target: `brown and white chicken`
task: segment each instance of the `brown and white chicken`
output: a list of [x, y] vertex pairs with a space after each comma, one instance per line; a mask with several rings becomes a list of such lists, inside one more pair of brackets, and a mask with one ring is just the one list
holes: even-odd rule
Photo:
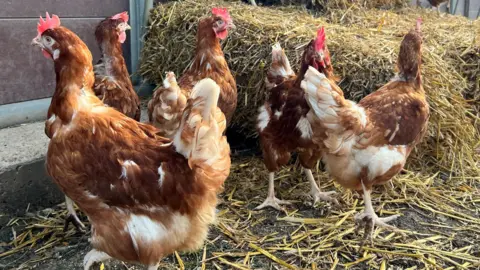
[[429, 115], [429, 107], [422, 84], [421, 69], [421, 49], [422, 39], [420, 27], [421, 23], [419, 18], [415, 29], [410, 31], [404, 38], [401, 44], [397, 64], [399, 72], [391, 81], [376, 91], [370, 94], [357, 103], [345, 99], [341, 90], [327, 77], [312, 67], [307, 71], [301, 85], [311, 109], [307, 116], [312, 128], [312, 140], [323, 149], [323, 161], [326, 165], [327, 170], [339, 184], [347, 188], [362, 191], [365, 205], [364, 212], [357, 214], [355, 219], [360, 226], [365, 226], [366, 232], [366, 237], [370, 237], [375, 225], [395, 229], [386, 223], [393, 220], [399, 215], [382, 218], [378, 217], [373, 208], [370, 194], [373, 186], [385, 183], [401, 171], [411, 151], [421, 140], [426, 132]]
[[84, 257], [84, 269], [88, 270], [93, 263], [113, 258], [128, 262], [135, 262], [147, 265], [149, 270], [155, 269], [162, 258], [176, 251], [190, 251], [200, 248], [207, 236], [209, 225], [214, 221], [217, 195], [229, 173], [230, 165], [229, 146], [223, 133], [226, 127], [225, 117], [217, 105], [220, 88], [213, 80], [207, 78], [196, 83], [192, 91], [181, 119], [181, 123], [173, 141], [157, 135], [158, 130], [152, 126], [140, 123], [105, 105], [93, 92], [94, 78], [91, 53], [78, 36], [61, 25], [58, 16], [50, 17], [47, 12], [46, 20], [41, 19], [37, 28], [38, 34], [31, 43], [41, 48], [45, 56], [53, 60], [57, 83], [49, 110], [45, 130], [51, 139], [48, 148], [46, 164], [47, 171], [53, 180], [68, 197], [72, 199], [87, 216], [91, 224], [91, 242], [93, 249]]
[[220, 97], [218, 103], [219, 107], [225, 115], [227, 120], [227, 125], [229, 124], [237, 105], [237, 93], [236, 82], [230, 71], [226, 61], [219, 41], [226, 38], [228, 34], [228, 30], [235, 27], [231, 17], [227, 10], [223, 8], [212, 8], [212, 16], [201, 19], [198, 26], [197, 37], [196, 52], [195, 57], [191, 66], [179, 79], [178, 84], [175, 75], [171, 72], [167, 73], [163, 86], [158, 88], [154, 93], [153, 97], [148, 104], [149, 121], [161, 130], [161, 135], [169, 138], [173, 137], [179, 127], [181, 116], [187, 100], [191, 93], [192, 87], [200, 80], [206, 78], [210, 78], [216, 82], [220, 87]]
[[329, 53], [326, 44], [325, 30], [322, 28], [317, 31], [317, 37], [307, 45], [301, 59], [301, 65], [299, 73], [295, 75], [285, 54], [279, 44], [274, 45], [272, 51], [272, 63], [266, 79], [267, 88], [271, 88], [270, 95], [263, 106], [259, 110], [257, 121], [257, 126], [265, 165], [269, 171], [269, 185], [267, 199], [256, 209], [260, 209], [269, 206], [281, 211], [281, 204], [289, 204], [289, 202], [275, 198], [274, 183], [274, 173], [289, 162], [292, 152], [298, 152], [300, 161], [311, 187], [310, 193], [314, 199], [314, 203], [320, 200], [324, 200], [337, 203], [336, 199], [330, 196], [335, 192], [321, 192], [315, 180], [311, 170], [316, 164], [321, 156], [320, 148], [311, 141], [312, 129], [306, 117], [310, 109], [305, 99], [305, 95], [300, 85], [309, 66], [313, 66], [328, 77], [335, 79]]

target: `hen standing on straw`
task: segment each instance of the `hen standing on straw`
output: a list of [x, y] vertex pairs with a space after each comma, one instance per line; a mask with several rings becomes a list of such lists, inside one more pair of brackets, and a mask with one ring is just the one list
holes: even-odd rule
[[390, 180], [401, 171], [412, 149], [419, 143], [426, 133], [429, 114], [429, 108], [423, 87], [420, 69], [421, 63], [421, 48], [422, 40], [420, 27], [422, 19], [418, 19], [416, 29], [410, 31], [404, 38], [401, 45], [397, 64], [399, 72], [390, 82], [375, 92], [365, 97], [357, 104], [344, 98], [342, 91], [332, 86], [328, 79], [314, 68], [310, 66], [301, 85], [305, 92], [308, 103], [311, 108], [308, 118], [313, 128], [313, 141], [326, 150], [322, 156], [328, 171], [338, 183], [347, 188], [363, 191], [365, 206], [364, 212], [357, 214], [355, 218], [359, 228], [365, 226], [365, 236], [370, 239], [375, 225], [391, 229], [396, 228], [386, 223], [395, 219], [398, 215], [382, 218], [378, 217], [373, 208], [370, 195], [373, 185], [382, 184]]

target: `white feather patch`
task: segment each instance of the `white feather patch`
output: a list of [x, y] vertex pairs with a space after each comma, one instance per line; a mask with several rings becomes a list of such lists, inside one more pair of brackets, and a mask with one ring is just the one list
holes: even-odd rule
[[270, 120], [270, 117], [268, 112], [265, 107], [265, 105], [263, 106], [261, 106], [259, 110], [259, 114], [257, 120], [257, 125], [261, 132], [262, 131], [266, 128]]
[[275, 114], [274, 114], [277, 118], [277, 119], [281, 117], [282, 113], [282, 111], [275, 111]]
[[301, 117], [296, 126], [296, 127], [301, 133], [301, 137], [304, 138], [311, 138], [311, 137], [313, 133], [312, 128], [307, 118], [305, 117]]
[[139, 242], [147, 244], [149, 243], [153, 243], [167, 236], [168, 234], [166, 227], [161, 223], [158, 222], [151, 219], [147, 216], [143, 215], [130, 214], [126, 226], [128, 231], [138, 253], [138, 244]]
[[165, 173], [162, 167], [164, 165], [162, 164], [158, 167], [158, 171], [159, 177], [158, 183], [160, 187], [163, 185], [164, 177], [165, 177]]
[[122, 170], [121, 174], [119, 178], [127, 179], [127, 172], [131, 166], [139, 166], [132, 160], [127, 160], [123, 162], [122, 166]]

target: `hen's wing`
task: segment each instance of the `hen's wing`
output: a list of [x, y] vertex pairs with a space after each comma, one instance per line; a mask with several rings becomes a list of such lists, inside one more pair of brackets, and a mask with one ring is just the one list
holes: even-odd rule
[[[65, 193], [83, 208], [95, 207], [99, 205], [116, 206], [124, 208], [132, 208], [136, 205], [165, 205], [177, 200], [181, 201], [181, 196], [192, 192], [193, 187], [188, 183], [191, 173], [184, 157], [175, 152], [168, 139], [157, 137], [155, 128], [137, 122], [110, 108], [95, 109], [108, 112], [101, 115], [79, 112], [70, 132], [64, 134], [59, 131], [49, 145], [47, 168], [49, 172]], [[68, 135], [68, 139], [61, 138]]]
[[266, 81], [266, 85], [267, 91], [282, 83], [286, 80], [290, 79], [295, 77], [295, 73], [293, 71], [291, 67], [288, 59], [284, 51], [281, 47], [279, 43], [276, 43], [272, 48], [272, 62], [270, 68], [267, 73]]
[[129, 117], [134, 119], [138, 121], [140, 120], [140, 101], [137, 95], [133, 89], [129, 89], [130, 85], [126, 85], [118, 81], [111, 77], [107, 76], [96, 76], [94, 90], [96, 95], [107, 105], [116, 109]]
[[368, 118], [371, 123], [372, 128], [364, 135], [360, 143], [377, 146], [384, 145], [404, 145], [411, 146], [416, 145], [425, 134], [429, 115], [429, 106], [422, 91], [417, 91], [412, 83], [401, 82], [393, 81], [361, 100], [358, 105], [362, 107], [366, 110]]

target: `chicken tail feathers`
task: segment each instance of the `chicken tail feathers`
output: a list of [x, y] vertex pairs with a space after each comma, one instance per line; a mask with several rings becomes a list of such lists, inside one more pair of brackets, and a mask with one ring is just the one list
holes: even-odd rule
[[155, 91], [153, 99], [148, 103], [148, 113], [150, 122], [157, 126], [161, 131], [162, 136], [173, 138], [180, 124], [181, 118], [187, 102], [187, 99], [177, 83], [175, 75], [173, 72], [167, 72], [166, 77], [163, 82], [163, 87], [160, 87]]
[[[322, 136], [322, 143], [332, 152], [337, 152], [344, 145], [344, 141], [348, 138], [350, 134], [358, 132], [364, 128], [367, 122], [367, 118], [364, 109], [355, 103], [344, 98], [343, 93], [340, 88], [333, 83], [322, 73], [312, 67], [309, 67], [301, 84], [301, 88], [305, 91], [305, 97], [311, 109], [308, 116], [309, 120], [312, 125], [320, 126], [327, 136]], [[314, 142], [316, 137], [314, 133]]]
[[198, 82], [193, 89], [191, 95], [191, 99], [194, 100], [193, 107], [202, 108], [201, 114], [203, 119], [203, 121], [210, 122], [212, 116], [213, 116], [216, 109], [220, 92], [220, 88], [214, 80], [207, 78]]
[[198, 82], [193, 89], [187, 106], [183, 114], [182, 121], [173, 141], [177, 151], [186, 157], [192, 170], [205, 176], [212, 181], [209, 182], [213, 188], [219, 188], [228, 175], [230, 166], [230, 148], [223, 133], [226, 128], [226, 121], [225, 116], [217, 106], [220, 91], [220, 87], [211, 79], [207, 78]]

